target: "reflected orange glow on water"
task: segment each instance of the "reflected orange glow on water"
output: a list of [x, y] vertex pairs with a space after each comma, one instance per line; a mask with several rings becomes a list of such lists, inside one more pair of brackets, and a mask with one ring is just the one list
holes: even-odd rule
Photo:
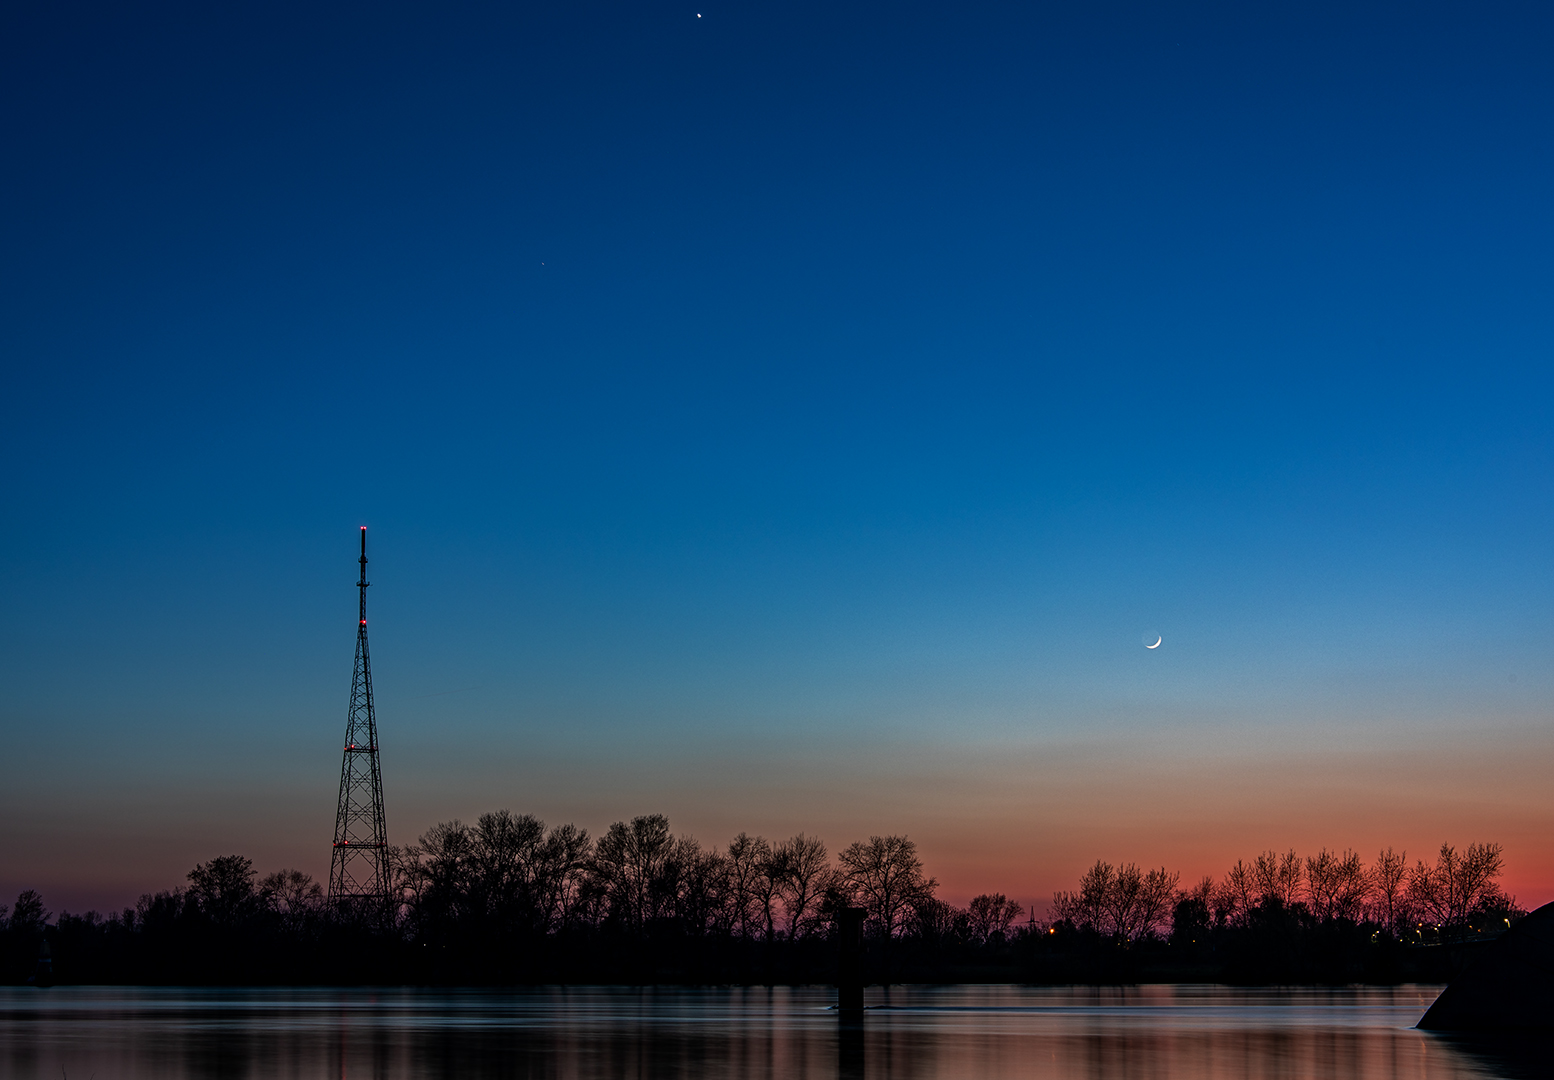
[[516, 991], [332, 990], [11, 989], [0, 991], [0, 1077], [80, 1076], [185, 1078], [342, 1077], [406, 1078], [543, 1077], [567, 1080], [733, 1077], [766, 1080], [904, 1080], [950, 1078], [1274, 1080], [1435, 1080], [1502, 1075], [1489, 1059], [1411, 1028], [1438, 991], [1427, 987], [1319, 990], [1248, 990], [1219, 987], [1057, 988], [963, 986], [874, 988], [861, 1030], [839, 1030], [829, 988], [680, 989], [562, 988]]

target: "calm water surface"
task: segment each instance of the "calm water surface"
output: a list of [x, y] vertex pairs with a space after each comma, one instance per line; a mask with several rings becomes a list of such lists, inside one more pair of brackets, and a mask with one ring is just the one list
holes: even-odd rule
[[1152, 986], [1118, 989], [959, 986], [874, 989], [861, 1033], [840, 1031], [827, 988], [685, 989], [573, 988], [509, 991], [92, 988], [0, 989], [0, 1077], [117, 1080], [136, 1078], [574, 1078], [743, 1077], [800, 1080], [912, 1078], [1304, 1078], [1447, 1078], [1523, 1075], [1476, 1052], [1411, 1029], [1440, 989], [1250, 990], [1193, 986]]

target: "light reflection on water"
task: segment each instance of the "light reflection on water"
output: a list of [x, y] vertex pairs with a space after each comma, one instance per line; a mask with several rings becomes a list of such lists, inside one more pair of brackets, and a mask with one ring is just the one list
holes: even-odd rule
[[0, 1077], [123, 1080], [147, 1078], [552, 1078], [748, 1077], [793, 1080], [916, 1078], [1166, 1078], [1287, 1080], [1480, 1077], [1497, 1075], [1493, 1067], [1411, 1027], [1438, 993], [1434, 987], [1320, 990], [1250, 990], [1197, 986], [1153, 986], [1119, 989], [959, 986], [872, 988], [862, 1033], [841, 1034], [827, 988], [558, 988], [510, 991], [92, 988], [0, 989]]

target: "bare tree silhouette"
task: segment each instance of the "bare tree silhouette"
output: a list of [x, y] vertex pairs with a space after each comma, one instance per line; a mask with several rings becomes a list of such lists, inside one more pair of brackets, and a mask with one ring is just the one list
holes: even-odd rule
[[931, 899], [938, 882], [923, 873], [923, 865], [916, 852], [916, 845], [904, 836], [870, 836], [867, 842], [855, 842], [838, 854], [844, 885], [869, 913], [869, 919], [879, 935], [887, 940], [897, 935], [905, 925], [914, 904], [920, 900]]
[[817, 919], [820, 902], [836, 875], [829, 863], [826, 846], [821, 839], [800, 833], [779, 845], [773, 857], [780, 860], [782, 873], [777, 886], [787, 915], [787, 935], [790, 940], [796, 940], [808, 931]]

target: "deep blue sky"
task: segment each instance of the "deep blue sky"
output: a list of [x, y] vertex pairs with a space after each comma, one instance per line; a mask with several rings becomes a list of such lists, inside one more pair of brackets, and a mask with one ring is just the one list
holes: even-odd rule
[[501, 804], [598, 829], [622, 815], [661, 810], [706, 841], [817, 828], [835, 847], [873, 831], [910, 831], [955, 898], [986, 886], [1035, 898], [1099, 855], [1210, 870], [1257, 847], [1503, 841], [1524, 899], [1554, 898], [1551, 765], [1551, 299], [1554, 295], [1554, 11], [1542, 4], [1254, 5], [817, 5], [688, 0], [686, 4], [19, 6], [0, 14], [0, 491], [1, 893], [30, 884], [68, 905], [120, 903], [228, 850], [324, 872], [353, 643], [356, 526], [371, 528], [373, 641], [392, 841]]

